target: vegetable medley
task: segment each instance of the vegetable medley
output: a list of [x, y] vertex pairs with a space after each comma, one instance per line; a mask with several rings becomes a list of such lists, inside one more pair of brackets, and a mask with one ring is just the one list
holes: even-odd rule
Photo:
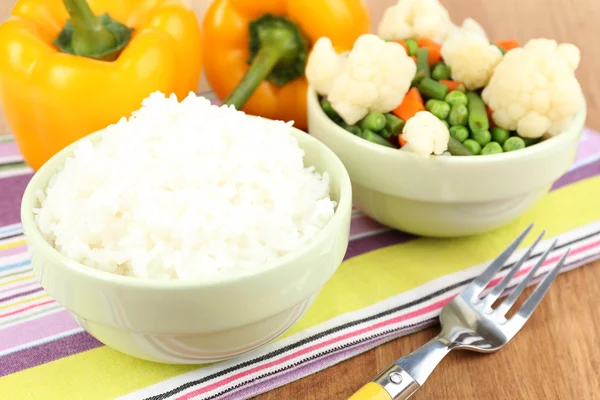
[[463, 156], [496, 154], [522, 149], [561, 132], [566, 128], [582, 105], [581, 87], [574, 75], [580, 61], [579, 48], [569, 43], [558, 44], [551, 39], [533, 39], [522, 46], [514, 39], [491, 42], [482, 27], [470, 17], [459, 26], [453, 24], [446, 9], [436, 0], [399, 0], [396, 5], [387, 9], [379, 25], [378, 35], [366, 34], [359, 37], [348, 54], [337, 54], [328, 38], [318, 39], [308, 60], [306, 74], [308, 81], [319, 95], [322, 108], [331, 119], [350, 133], [377, 144], [412, 152], [422, 156], [441, 155]]

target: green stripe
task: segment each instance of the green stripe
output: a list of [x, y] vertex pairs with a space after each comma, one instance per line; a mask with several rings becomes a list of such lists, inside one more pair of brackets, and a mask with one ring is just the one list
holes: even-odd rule
[[27, 166], [24, 162], [20, 162], [18, 163], [12, 163], [8, 164], [0, 165], [0, 172], [11, 171], [16, 171], [20, 169], [21, 169], [25, 171], [28, 167]]

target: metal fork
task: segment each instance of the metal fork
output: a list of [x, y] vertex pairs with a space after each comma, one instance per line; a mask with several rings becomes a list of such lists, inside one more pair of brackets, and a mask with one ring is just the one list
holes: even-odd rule
[[410, 398], [425, 382], [434, 369], [449, 352], [455, 349], [462, 349], [485, 353], [493, 352], [501, 348], [513, 338], [533, 313], [557, 276], [569, 253], [568, 249], [560, 260], [549, 272], [519, 309], [511, 318], [507, 319], [506, 314], [556, 246], [556, 241], [547, 249], [527, 275], [507, 298], [497, 308], [491, 309], [493, 305], [541, 240], [545, 232], [541, 234], [507, 274], [487, 295], [480, 297], [488, 285], [533, 227], [533, 223], [490, 264], [484, 272], [470, 283], [460, 294], [443, 307], [440, 317], [441, 331], [436, 337], [417, 350], [397, 360], [388, 368], [352, 396], [350, 400], [402, 400]]

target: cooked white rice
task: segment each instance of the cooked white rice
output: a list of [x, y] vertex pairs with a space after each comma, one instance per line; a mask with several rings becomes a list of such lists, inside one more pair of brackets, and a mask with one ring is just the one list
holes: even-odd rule
[[145, 99], [139, 111], [106, 128], [99, 143], [84, 140], [50, 182], [47, 189], [39, 194], [41, 208], [35, 211], [39, 228], [49, 242], [62, 254], [88, 266], [113, 273], [143, 278], [162, 279], [201, 278], [255, 268], [280, 257], [304, 244], [317, 234], [333, 216], [335, 204], [329, 197], [329, 177], [303, 165], [303, 152], [290, 132], [291, 124], [248, 116], [232, 107], [211, 105], [207, 99], [191, 94], [181, 102], [155, 92]]

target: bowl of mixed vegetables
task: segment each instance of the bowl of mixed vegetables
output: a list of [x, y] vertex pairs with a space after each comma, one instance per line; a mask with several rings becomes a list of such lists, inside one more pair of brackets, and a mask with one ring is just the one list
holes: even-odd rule
[[307, 62], [306, 73], [310, 86], [308, 100], [309, 133], [325, 143], [342, 159], [352, 179], [355, 205], [369, 216], [390, 227], [421, 235], [447, 237], [470, 235], [494, 229], [519, 217], [549, 191], [552, 185], [571, 166], [585, 121], [586, 106], [575, 72], [581, 59], [577, 46], [548, 39], [532, 39], [522, 45], [516, 40], [491, 41], [478, 23], [469, 17], [459, 27], [450, 20], [447, 10], [436, 0], [401, 0], [385, 12], [377, 34], [361, 35], [348, 53], [337, 54], [327, 37], [318, 40]]

